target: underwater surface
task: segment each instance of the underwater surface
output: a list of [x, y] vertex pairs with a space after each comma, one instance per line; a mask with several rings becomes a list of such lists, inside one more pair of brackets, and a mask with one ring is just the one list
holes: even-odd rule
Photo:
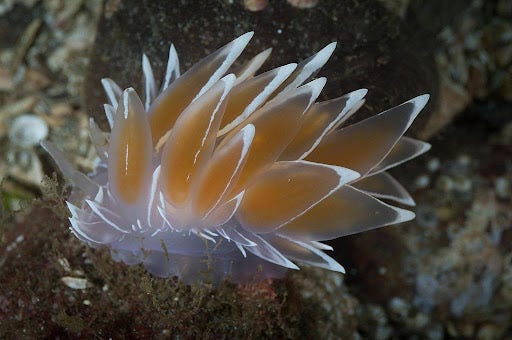
[[[477, 1], [403, 0], [346, 1], [324, 0], [147, 1], [129, 0], [2, 0], [0, 10], [0, 338], [216, 338], [425, 338], [429, 339], [460, 338], [494, 339], [512, 337], [512, 0]], [[352, 124], [426, 92], [431, 99], [405, 135], [430, 142], [430, 152], [389, 171], [410, 193], [416, 204], [412, 209], [417, 217], [411, 221], [325, 242], [335, 250], [326, 252], [346, 269], [346, 274], [301, 265], [299, 270], [288, 270], [283, 279], [266, 279], [263, 272], [240, 285], [227, 281], [215, 286], [206, 278], [189, 286], [175, 277], [161, 278], [151, 275], [140, 265], [129, 266], [113, 260], [108, 249], [87, 247], [70, 232], [69, 212], [66, 202], [72, 193], [59, 169], [38, 142], [46, 139], [61, 148], [76, 168], [87, 174], [97, 166], [97, 152], [89, 137], [89, 116], [104, 130], [109, 128], [102, 107], [107, 101], [100, 79], [110, 77], [123, 87], [133, 86], [138, 93], [144, 93], [141, 53], [148, 55], [158, 82], [162, 80], [171, 43], [177, 48], [182, 72], [213, 51], [248, 31], [256, 32], [243, 54], [251, 57], [271, 46], [272, 54], [260, 72], [307, 58], [335, 40], [338, 44], [329, 60], [316, 76], [329, 79], [318, 100], [324, 101], [366, 87], [366, 102], [347, 122]]]

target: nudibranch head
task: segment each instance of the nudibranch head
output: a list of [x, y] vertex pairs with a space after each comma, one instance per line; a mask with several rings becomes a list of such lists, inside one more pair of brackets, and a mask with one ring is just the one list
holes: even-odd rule
[[244, 282], [257, 276], [263, 278], [281, 276], [287, 268], [298, 269], [297, 263], [343, 272], [343, 267], [323, 251], [333, 249], [321, 241], [413, 219], [413, 212], [384, 203], [381, 199], [411, 206], [415, 204], [407, 191], [386, 170], [427, 151], [429, 144], [402, 136], [428, 100], [428, 95], [419, 96], [398, 106], [350, 126], [339, 128], [342, 123], [363, 105], [366, 89], [360, 89], [332, 100], [315, 102], [326, 82], [325, 78], [311, 79], [328, 60], [335, 47], [335, 42], [298, 64], [290, 64], [256, 75], [257, 71], [269, 55], [271, 50], [263, 51], [237, 69], [231, 68], [253, 35], [251, 31], [239, 37], [205, 58], [181, 75], [176, 50], [171, 45], [166, 73], [159, 89], [156, 83], [150, 62], [143, 54], [144, 102], [132, 88], [123, 90], [109, 78], [101, 80], [110, 103], [103, 106], [112, 132], [102, 132], [91, 118], [90, 134], [99, 158], [93, 173], [86, 175], [76, 170], [57, 148], [47, 141], [43, 143], [75, 190], [69, 203], [71, 230], [79, 239], [94, 247], [108, 247], [114, 259], [130, 265], [141, 263], [154, 275], [162, 277], [177, 276], [186, 282], [206, 279], [217, 282], [228, 276], [235, 282]]

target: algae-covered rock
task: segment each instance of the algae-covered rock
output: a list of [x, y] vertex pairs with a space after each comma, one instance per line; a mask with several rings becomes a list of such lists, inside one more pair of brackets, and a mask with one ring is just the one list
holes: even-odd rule
[[357, 332], [356, 299], [348, 293], [340, 273], [328, 273], [323, 270], [305, 270], [288, 276], [285, 280], [254, 282], [243, 285], [225, 283], [215, 288], [206, 284], [185, 285], [174, 279], [164, 279], [153, 277], [140, 266], [128, 266], [113, 261], [107, 251], [89, 249], [74, 237], [67, 228], [66, 210], [59, 193], [52, 189], [45, 199], [34, 204], [31, 210], [19, 216], [16, 223], [2, 226], [3, 240], [0, 246], [1, 259], [0, 264], [0, 338], [10, 338], [15, 334], [30, 338], [80, 337], [85, 338], [166, 338], [171, 337], [198, 338], [335, 338], [341, 335], [351, 339]]

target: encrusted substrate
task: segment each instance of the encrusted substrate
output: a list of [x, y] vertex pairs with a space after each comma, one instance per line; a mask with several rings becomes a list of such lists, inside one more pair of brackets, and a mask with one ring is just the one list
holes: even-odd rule
[[355, 333], [357, 300], [346, 291], [341, 274], [317, 270], [304, 270], [281, 281], [251, 283], [241, 286], [226, 283], [215, 289], [206, 284], [188, 286], [171, 279], [156, 278], [139, 266], [121, 266], [112, 260], [107, 251], [90, 250], [71, 235], [66, 228], [65, 208], [56, 194], [37, 203], [13, 225], [1, 228], [6, 241], [0, 246], [2, 257], [0, 264], [1, 284], [0, 295], [0, 338], [11, 337], [14, 333], [24, 337], [62, 337], [165, 338], [172, 335], [188, 338], [208, 338], [208, 334], [222, 334], [227, 338], [331, 338], [341, 334], [351, 338]]

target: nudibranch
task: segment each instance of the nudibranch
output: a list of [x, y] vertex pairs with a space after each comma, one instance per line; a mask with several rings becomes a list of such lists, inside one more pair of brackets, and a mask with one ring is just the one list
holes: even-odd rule
[[87, 176], [75, 169], [60, 150], [49, 142], [42, 142], [74, 189], [69, 201], [71, 230], [77, 238], [93, 247], [108, 247], [114, 259], [130, 265], [142, 263], [149, 272], [159, 277], [175, 276], [187, 283], [198, 281], [218, 282], [226, 277], [238, 283], [258, 278], [280, 277], [288, 268], [298, 269], [297, 264], [314, 266], [344, 273], [343, 267], [323, 251], [333, 249], [323, 241], [413, 219], [415, 213], [389, 204], [393, 202], [413, 207], [414, 200], [387, 170], [427, 151], [430, 145], [403, 135], [428, 100], [428, 95], [421, 95], [400, 105], [352, 125], [339, 127], [363, 105], [367, 89], [359, 89], [332, 100], [316, 102], [327, 78], [313, 78], [334, 52], [336, 43], [332, 43], [298, 64], [292, 63], [255, 75], [272, 51], [266, 50], [236, 68], [232, 66], [254, 34], [250, 32], [242, 35], [200, 61], [181, 75], [176, 49], [171, 44], [166, 71], [161, 86], [157, 86], [151, 64], [146, 55], [142, 56], [144, 90], [143, 101], [132, 87], [123, 90], [109, 77], [101, 80], [110, 103], [103, 107], [112, 131], [104, 132], [90, 119], [90, 136], [98, 156], [97, 167]]

